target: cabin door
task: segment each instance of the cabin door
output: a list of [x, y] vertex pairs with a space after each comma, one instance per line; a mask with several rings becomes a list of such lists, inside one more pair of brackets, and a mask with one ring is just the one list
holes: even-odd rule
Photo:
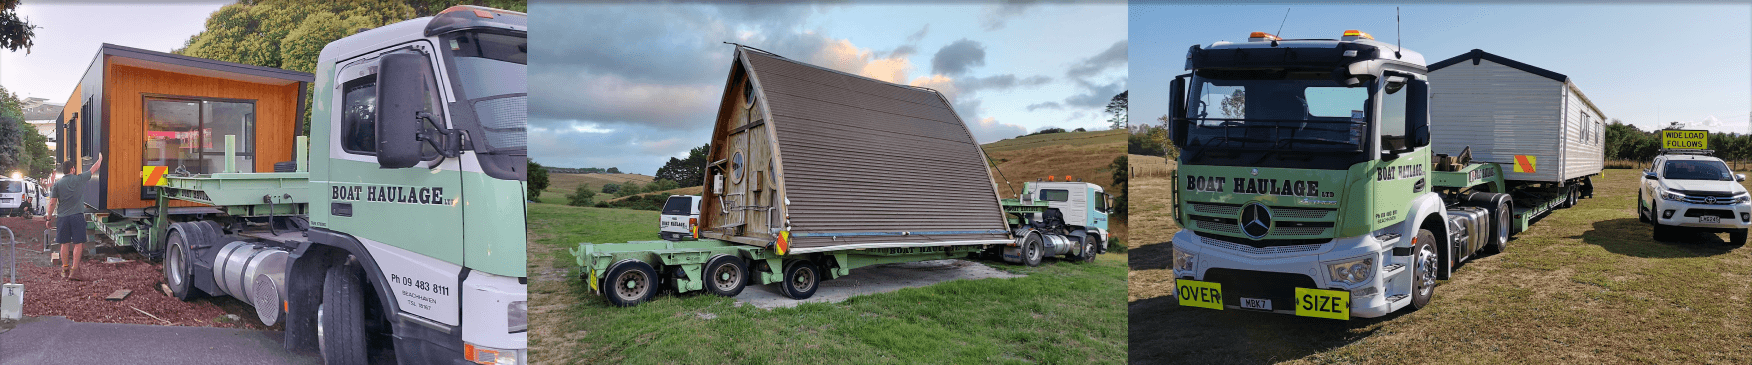
[[772, 199], [774, 186], [771, 174], [771, 146], [764, 113], [752, 88], [745, 85], [740, 114], [726, 141], [730, 158], [726, 167], [725, 188], [722, 195], [723, 224], [735, 236], [770, 237], [769, 216], [774, 213]]

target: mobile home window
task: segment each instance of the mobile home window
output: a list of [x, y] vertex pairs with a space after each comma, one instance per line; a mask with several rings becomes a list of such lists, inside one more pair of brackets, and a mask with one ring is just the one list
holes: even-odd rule
[[1042, 201], [1061, 202], [1068, 201], [1070, 191], [1062, 189], [1043, 189], [1039, 195]]
[[253, 138], [255, 110], [253, 101], [239, 101], [170, 97], [146, 97], [145, 102], [145, 127], [146, 137], [142, 155], [144, 165], [177, 167], [192, 173], [217, 173], [224, 167], [225, 135], [235, 136], [235, 167], [238, 172], [254, 172]]

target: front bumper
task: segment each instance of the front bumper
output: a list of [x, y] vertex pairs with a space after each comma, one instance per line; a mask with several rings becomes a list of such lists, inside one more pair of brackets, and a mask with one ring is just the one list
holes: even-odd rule
[[[1742, 203], [1729, 205], [1703, 204], [1666, 200], [1659, 200], [1652, 214], [1656, 222], [1662, 225], [1695, 228], [1722, 229], [1724, 230], [1752, 228], [1752, 203]], [[1713, 223], [1705, 223], [1701, 221], [1710, 215], [1719, 218], [1719, 222]]]
[[[1273, 300], [1273, 313], [1294, 315], [1294, 288], [1299, 287], [1351, 292], [1350, 316], [1365, 318], [1379, 317], [1409, 305], [1413, 276], [1410, 256], [1393, 256], [1391, 247], [1370, 236], [1341, 238], [1319, 245], [1275, 247], [1277, 250], [1262, 250], [1239, 244], [1207, 239], [1186, 229], [1176, 233], [1172, 241], [1175, 249], [1196, 255], [1193, 266], [1189, 271], [1174, 267], [1176, 278], [1223, 283], [1224, 310], [1263, 311], [1241, 308], [1239, 298], [1246, 297]], [[1327, 263], [1361, 257], [1375, 257], [1374, 274], [1364, 282], [1352, 285], [1333, 282], [1327, 273]]]

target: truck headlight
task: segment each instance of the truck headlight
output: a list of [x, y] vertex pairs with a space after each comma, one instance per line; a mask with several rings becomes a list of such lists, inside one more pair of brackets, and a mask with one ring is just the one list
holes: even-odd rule
[[1373, 257], [1360, 257], [1342, 261], [1327, 263], [1331, 280], [1348, 285], [1353, 285], [1365, 282], [1371, 278], [1375, 270]]
[[1752, 195], [1740, 194], [1732, 197], [1732, 204], [1739, 204], [1747, 202], [1752, 199]]
[[1659, 193], [1662, 199], [1672, 201], [1682, 201], [1686, 196], [1682, 194], [1666, 190], [1663, 190]]
[[528, 329], [528, 321], [527, 312], [528, 310], [527, 301], [514, 301], [509, 303], [508, 314], [508, 333], [526, 332]]
[[1196, 254], [1185, 252], [1177, 248], [1173, 248], [1173, 269], [1176, 271], [1191, 273], [1193, 270]]

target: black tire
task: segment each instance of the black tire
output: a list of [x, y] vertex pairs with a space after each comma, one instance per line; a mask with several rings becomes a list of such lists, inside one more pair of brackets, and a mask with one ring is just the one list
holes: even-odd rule
[[360, 268], [355, 264], [342, 264], [330, 267], [325, 275], [322, 303], [319, 309], [318, 322], [319, 351], [325, 363], [330, 365], [341, 364], [366, 364], [368, 359], [365, 319], [364, 286]]
[[173, 297], [185, 301], [201, 297], [204, 293], [193, 285], [192, 266], [193, 255], [188, 246], [195, 243], [190, 238], [199, 236], [188, 233], [189, 227], [182, 223], [175, 223], [168, 232], [163, 269], [165, 284], [169, 287]]
[[783, 270], [784, 275], [780, 285], [782, 294], [789, 298], [798, 300], [810, 298], [818, 290], [820, 282], [820, 272], [818, 266], [807, 260], [789, 260]]
[[1412, 249], [1413, 255], [1413, 288], [1410, 309], [1415, 310], [1420, 309], [1428, 305], [1433, 296], [1439, 271], [1443, 265], [1440, 265], [1441, 258], [1431, 243], [1435, 242], [1435, 235], [1427, 229], [1420, 229], [1417, 238], [1417, 242]]
[[1652, 239], [1659, 242], [1669, 242], [1673, 241], [1678, 229], [1677, 227], [1664, 225], [1657, 222], [1653, 226]]
[[1486, 209], [1490, 213], [1491, 225], [1491, 238], [1482, 250], [1487, 254], [1492, 254], [1505, 252], [1512, 228], [1513, 202], [1511, 197], [1507, 194], [1487, 193], [1478, 193], [1468, 196], [1465, 203], [1467, 205]]
[[1086, 263], [1090, 263], [1094, 262], [1098, 255], [1097, 246], [1098, 239], [1085, 236], [1083, 245], [1082, 254], [1077, 259], [1082, 262]]
[[1729, 232], [1730, 238], [1728, 243], [1732, 245], [1741, 246], [1745, 245], [1746, 241], [1747, 241], [1748, 231], [1747, 229], [1737, 229]]
[[1020, 248], [1020, 254], [1025, 265], [1031, 267], [1039, 266], [1044, 258], [1044, 239], [1039, 233], [1030, 233], [1024, 240]]
[[622, 262], [611, 266], [606, 276], [602, 277], [600, 285], [604, 295], [612, 305], [623, 307], [635, 306], [654, 297], [659, 290], [659, 282], [656, 271], [650, 264], [640, 261], [632, 260]]
[[1653, 221], [1650, 218], [1651, 214], [1647, 213], [1652, 210], [1645, 206], [1645, 201], [1643, 197], [1643, 193], [1639, 190], [1637, 200], [1637, 212], [1639, 221], [1643, 223], [1649, 223]]
[[748, 270], [743, 260], [736, 256], [722, 255], [710, 259], [706, 264], [702, 273], [705, 288], [710, 293], [726, 297], [733, 297], [738, 295], [744, 290], [748, 280]]

